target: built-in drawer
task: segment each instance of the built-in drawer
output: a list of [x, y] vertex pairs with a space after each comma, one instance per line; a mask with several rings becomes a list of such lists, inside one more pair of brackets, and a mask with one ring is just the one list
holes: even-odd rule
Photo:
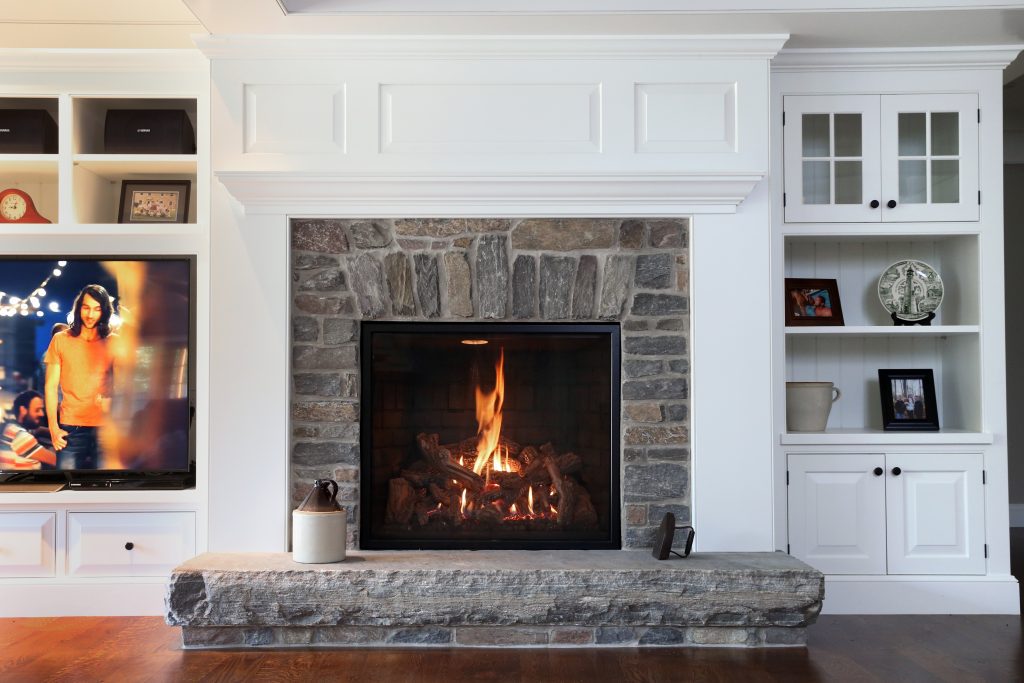
[[168, 575], [172, 568], [195, 554], [195, 514], [191, 512], [88, 512], [70, 512], [68, 516], [68, 560], [67, 573], [72, 576], [153, 576]]
[[55, 575], [55, 544], [56, 514], [52, 512], [2, 512], [0, 516], [0, 577], [50, 577]]

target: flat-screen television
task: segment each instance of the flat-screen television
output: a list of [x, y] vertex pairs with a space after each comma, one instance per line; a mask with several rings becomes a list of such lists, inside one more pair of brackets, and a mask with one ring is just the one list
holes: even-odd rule
[[0, 257], [0, 407], [3, 429], [0, 433], [0, 474], [4, 479], [27, 478], [96, 482], [128, 481], [189, 472], [194, 461], [195, 341], [196, 260], [194, 256], [38, 256]]

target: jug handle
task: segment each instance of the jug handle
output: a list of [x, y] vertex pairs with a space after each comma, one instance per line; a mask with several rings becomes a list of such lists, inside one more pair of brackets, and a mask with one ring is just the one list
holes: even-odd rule
[[842, 396], [841, 392], [838, 387], [833, 386], [832, 388], [834, 393], [834, 398], [833, 396], [832, 401], [833, 403], [838, 400]]
[[336, 497], [338, 493], [339, 488], [337, 483], [333, 480], [328, 480], [324, 483], [326, 483], [327, 487], [331, 489], [330, 497], [332, 501], [336, 501]]

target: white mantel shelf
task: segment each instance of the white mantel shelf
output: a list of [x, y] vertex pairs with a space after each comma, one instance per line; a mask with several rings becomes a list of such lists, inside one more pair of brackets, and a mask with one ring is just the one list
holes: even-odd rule
[[836, 429], [823, 432], [782, 433], [779, 440], [781, 445], [841, 445], [864, 446], [887, 445], [981, 445], [992, 444], [995, 438], [990, 433], [951, 429], [934, 432], [912, 431], [885, 431], [878, 429]]
[[349, 215], [386, 211], [390, 215], [520, 215], [546, 215], [601, 216], [613, 214], [658, 215], [705, 213], [732, 213], [760, 180], [764, 174], [668, 174], [647, 173], [625, 174], [552, 174], [445, 176], [423, 175], [386, 175], [374, 176], [345, 174], [221, 171], [214, 175], [244, 207], [247, 214], [326, 214]]

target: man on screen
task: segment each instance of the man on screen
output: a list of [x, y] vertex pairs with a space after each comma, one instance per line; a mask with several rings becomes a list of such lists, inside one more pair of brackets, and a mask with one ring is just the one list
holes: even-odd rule
[[[44, 357], [46, 363], [45, 404], [51, 438], [58, 457], [59, 469], [94, 469], [100, 466], [100, 451], [97, 433], [109, 408], [112, 364], [110, 323], [113, 309], [110, 296], [102, 286], [93, 284], [83, 288], [76, 298], [73, 307], [73, 321], [69, 329], [55, 334]], [[64, 394], [58, 412], [58, 390]]]
[[37, 469], [52, 469], [56, 464], [56, 455], [39, 440], [40, 421], [44, 415], [43, 406], [43, 398], [37, 391], [27, 390], [16, 396], [12, 406], [13, 420], [0, 421], [0, 469], [32, 470]]

